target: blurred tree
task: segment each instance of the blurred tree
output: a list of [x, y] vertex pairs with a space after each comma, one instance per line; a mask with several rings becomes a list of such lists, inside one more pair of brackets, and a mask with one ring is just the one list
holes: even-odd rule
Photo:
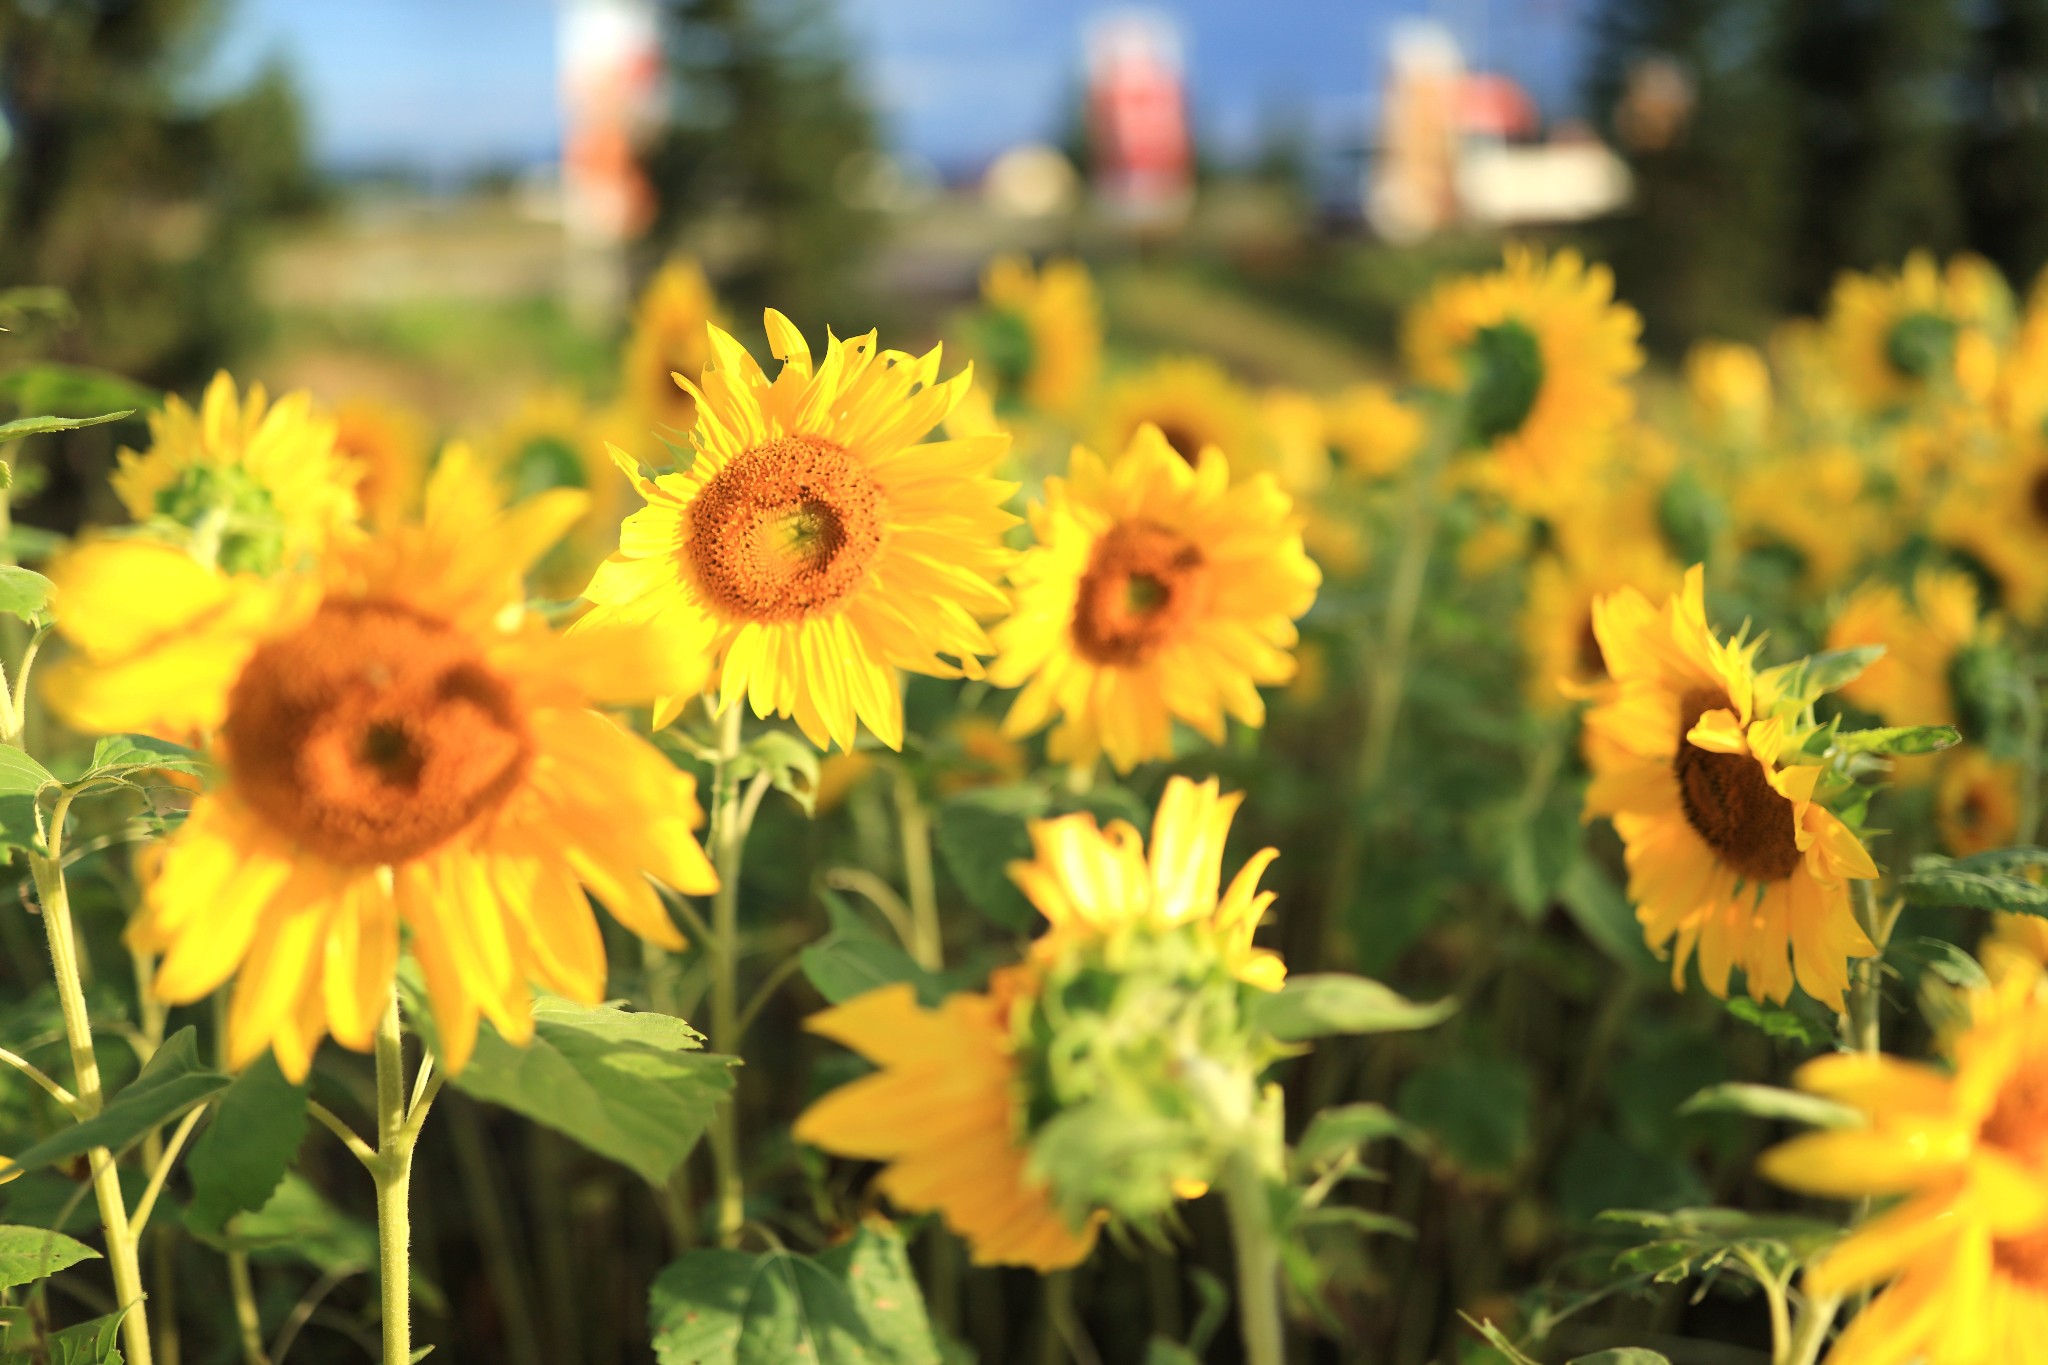
[[2025, 286], [2048, 262], [2048, 0], [1991, 0], [1968, 67], [1965, 107], [1971, 125], [1961, 171], [1969, 242], [1999, 263], [2016, 285]]
[[648, 269], [687, 236], [708, 229], [721, 292], [744, 327], [765, 305], [781, 308], [812, 334], [826, 322], [865, 328], [855, 301], [856, 273], [878, 226], [872, 191], [882, 178], [875, 124], [825, 0], [667, 0], [665, 37], [673, 88], [670, 126], [649, 159], [659, 203]]
[[1620, 294], [1644, 311], [1649, 343], [1670, 352], [1699, 335], [1757, 336], [1778, 314], [1785, 286], [1785, 260], [1799, 206], [1792, 178], [1796, 150], [1789, 139], [1792, 93], [1779, 76], [1783, 38], [1779, 0], [1606, 0], [1595, 16], [1591, 96], [1610, 137], [1629, 159], [1636, 179], [1635, 207], [1602, 227], [1600, 248], [1617, 270]]
[[58, 358], [91, 363], [166, 387], [194, 384], [224, 359], [254, 321], [247, 284], [250, 247], [265, 218], [311, 199], [298, 103], [282, 70], [269, 68], [244, 92], [210, 103], [192, 95], [193, 73], [203, 60], [216, 6], [207, 0], [50, 0], [0, 4], [0, 282], [62, 287], [77, 305], [79, 322], [51, 343]]

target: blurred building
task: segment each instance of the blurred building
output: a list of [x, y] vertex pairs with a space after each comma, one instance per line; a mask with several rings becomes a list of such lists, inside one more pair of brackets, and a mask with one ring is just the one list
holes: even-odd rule
[[1613, 212], [1627, 203], [1631, 184], [1625, 163], [1590, 131], [1574, 125], [1538, 141], [1541, 122], [1535, 103], [1515, 81], [1498, 73], [1468, 71], [1454, 35], [1436, 22], [1413, 20], [1396, 25], [1391, 35], [1377, 156], [1370, 163], [1363, 190], [1365, 216], [1375, 231], [1392, 242], [1413, 242], [1460, 223], [1496, 227], [1580, 221]]
[[567, 276], [570, 306], [582, 316], [601, 320], [622, 312], [627, 298], [626, 246], [652, 224], [656, 206], [654, 191], [642, 166], [645, 145], [660, 115], [663, 61], [658, 15], [651, 0], [570, 0], [562, 10], [559, 55], [565, 128], [561, 177], [562, 213], [570, 255]]
[[1184, 219], [1192, 203], [1193, 161], [1183, 82], [1183, 54], [1180, 30], [1172, 19], [1150, 10], [1115, 11], [1092, 22], [1086, 32], [1085, 49], [1088, 78], [1088, 115], [1095, 189], [1105, 206], [1116, 218], [1139, 228], [1169, 228]]

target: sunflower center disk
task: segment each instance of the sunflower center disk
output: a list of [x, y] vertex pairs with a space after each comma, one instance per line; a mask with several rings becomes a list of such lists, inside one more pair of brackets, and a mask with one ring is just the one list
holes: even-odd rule
[[1785, 881], [1802, 861], [1795, 839], [1793, 804], [1770, 785], [1760, 764], [1749, 754], [1722, 754], [1699, 748], [1684, 738], [1706, 711], [1731, 707], [1727, 697], [1714, 689], [1696, 689], [1681, 698], [1679, 741], [1672, 765], [1686, 819], [1722, 862], [1750, 883]]
[[713, 606], [728, 617], [761, 622], [793, 622], [830, 608], [859, 587], [877, 555], [883, 539], [883, 504], [875, 483], [842, 447], [813, 436], [790, 436], [767, 442], [730, 461], [705, 487], [692, 505], [687, 555], [699, 586]]
[[[2002, 1089], [1995, 1107], [1980, 1128], [1980, 1142], [1998, 1148], [2028, 1167], [2039, 1170], [2048, 1165], [2048, 1057], [2037, 1055], [2024, 1062]], [[1999, 1270], [2040, 1290], [2048, 1291], [2048, 1230], [1993, 1241], [1993, 1260]]]
[[256, 650], [233, 689], [223, 730], [233, 778], [259, 816], [321, 857], [345, 865], [385, 865], [426, 854], [499, 806], [523, 779], [531, 758], [531, 743], [521, 708], [510, 687], [490, 669], [465, 634], [393, 602], [326, 602], [307, 625]]
[[1184, 537], [1150, 521], [1119, 522], [1097, 542], [1079, 586], [1072, 632], [1076, 650], [1097, 665], [1132, 666], [1146, 662], [1200, 610], [1205, 561], [1200, 549]]

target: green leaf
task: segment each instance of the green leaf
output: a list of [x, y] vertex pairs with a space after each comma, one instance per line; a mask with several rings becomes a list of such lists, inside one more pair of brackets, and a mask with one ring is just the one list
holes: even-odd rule
[[1842, 1235], [1840, 1226], [1787, 1215], [1752, 1215], [1740, 1210], [1708, 1207], [1663, 1212], [1636, 1210], [1610, 1210], [1599, 1215], [1602, 1222], [1629, 1224], [1647, 1230], [1652, 1238], [1615, 1258], [1615, 1267], [1627, 1273], [1648, 1274], [1656, 1283], [1673, 1283], [1724, 1266], [1752, 1277], [1754, 1273], [1735, 1253], [1743, 1250], [1777, 1273], [1801, 1262]]
[[87, 771], [80, 779], [81, 783], [93, 780], [115, 780], [136, 784], [146, 783], [152, 773], [179, 773], [202, 776], [209, 770], [205, 759], [196, 751], [169, 741], [143, 735], [125, 734], [102, 737], [96, 744]]
[[1532, 1085], [1525, 1066], [1509, 1058], [1455, 1056], [1422, 1065], [1404, 1079], [1397, 1093], [1395, 1109], [1404, 1119], [1427, 1132], [1436, 1151], [1454, 1167], [1474, 1177], [1493, 1178], [1509, 1175], [1522, 1161], [1530, 1146]]
[[[375, 1227], [336, 1208], [302, 1176], [288, 1171], [270, 1199], [258, 1210], [243, 1213], [231, 1222], [228, 1232], [203, 1239], [222, 1250], [238, 1250], [266, 1258], [287, 1258], [302, 1261], [324, 1274], [337, 1278], [375, 1272], [378, 1262], [378, 1236]], [[420, 1274], [416, 1265], [409, 1280], [414, 1301], [436, 1314], [446, 1312], [446, 1297], [436, 1285]]]
[[977, 789], [948, 798], [938, 806], [934, 823], [934, 842], [948, 872], [974, 908], [1005, 929], [1027, 931], [1039, 925], [1039, 915], [1009, 877], [1009, 864], [1032, 857], [1028, 822], [1075, 812], [1092, 813], [1100, 823], [1122, 818], [1142, 827], [1149, 821], [1148, 810], [1124, 789], [1102, 783], [1085, 793], [1053, 793], [1039, 785], [1021, 784]]
[[650, 1290], [650, 1327], [656, 1360], [663, 1365], [872, 1365], [895, 1359], [877, 1347], [842, 1279], [809, 1259], [779, 1249], [758, 1256], [718, 1248], [687, 1253], [665, 1268]]
[[1354, 1155], [1367, 1143], [1390, 1136], [1413, 1142], [1417, 1134], [1409, 1123], [1382, 1105], [1362, 1102], [1324, 1110], [1314, 1116], [1295, 1148], [1294, 1159], [1300, 1169], [1315, 1169]]
[[[719, 1103], [727, 1100], [733, 1085], [732, 1058], [701, 1053], [702, 1036], [682, 1020], [651, 1012], [626, 1011], [614, 1005], [589, 1006], [545, 995], [535, 1003], [535, 1036], [527, 1047], [512, 1046], [487, 1025], [481, 1029], [472, 1059], [450, 1082], [468, 1094], [507, 1107], [633, 1169], [651, 1183], [662, 1184], [694, 1148]], [[431, 1013], [414, 1007], [409, 1023], [432, 1041]]]
[[1845, 753], [1870, 753], [1900, 756], [1924, 755], [1947, 749], [1961, 742], [1960, 732], [1953, 726], [1900, 726], [1841, 732], [1835, 736], [1831, 746], [1835, 751]]
[[1644, 1348], [1629, 1347], [1606, 1350], [1590, 1355], [1575, 1358], [1567, 1365], [1670, 1365], [1669, 1358], [1658, 1352]]
[[1451, 998], [1425, 1004], [1408, 1000], [1381, 983], [1363, 977], [1334, 973], [1291, 976], [1280, 991], [1261, 994], [1251, 1004], [1252, 1023], [1280, 1041], [1291, 1042], [1336, 1034], [1358, 1034], [1419, 1029], [1433, 1026], [1454, 1014], [1458, 1003]]
[[819, 890], [831, 921], [832, 931], [800, 952], [800, 966], [806, 978], [828, 1002], [835, 1005], [879, 987], [905, 980], [914, 983], [924, 1004], [935, 1005], [943, 993], [940, 980], [922, 969], [899, 944], [877, 932], [845, 899], [826, 887]]
[[67, 418], [39, 416], [21, 418], [0, 425], [0, 442], [10, 442], [30, 436], [84, 428], [120, 420], [133, 415], [133, 408], [82, 418]]
[[770, 776], [772, 786], [796, 800], [808, 814], [814, 814], [820, 763], [819, 751], [799, 734], [779, 729], [762, 730], [744, 745], [733, 764], [734, 781], [744, 781], [764, 772]]
[[47, 786], [56, 784], [56, 779], [41, 763], [21, 749], [10, 745], [0, 745], [0, 794], [13, 794], [33, 796]]
[[1662, 968], [1645, 943], [1642, 928], [1623, 893], [1604, 869], [1590, 858], [1580, 858], [1565, 875], [1558, 885], [1558, 897], [1570, 917], [1587, 938], [1616, 962], [1647, 975], [1657, 975]]
[[2048, 916], [2048, 885], [2010, 872], [2024, 870], [2048, 858], [2039, 849], [2001, 849], [1958, 861], [1931, 854], [1914, 859], [1913, 871], [1896, 881], [1909, 904], [1964, 907]]
[[1415, 1228], [1405, 1220], [1394, 1216], [1353, 1206], [1329, 1205], [1303, 1211], [1294, 1218], [1293, 1226], [1298, 1229], [1341, 1227], [1367, 1235], [1391, 1235], [1411, 1239], [1416, 1236]]
[[0, 612], [6, 612], [26, 621], [35, 618], [44, 610], [54, 586], [50, 580], [40, 573], [14, 565], [0, 565]]
[[17, 411], [52, 414], [63, 417], [82, 417], [123, 408], [136, 410], [160, 406], [160, 394], [112, 373], [84, 367], [44, 362], [15, 367], [0, 376], [0, 396]]
[[100, 1253], [61, 1233], [44, 1229], [0, 1224], [0, 1290], [10, 1289], [52, 1275], [84, 1260], [100, 1258]]
[[1786, 699], [1805, 704], [1854, 680], [1886, 652], [1883, 645], [1864, 645], [1844, 649], [1819, 652], [1800, 660], [1765, 671], [1758, 678], [1759, 691], [1776, 690]]
[[1758, 1084], [1730, 1082], [1707, 1087], [1697, 1092], [1680, 1105], [1678, 1112], [1684, 1115], [1725, 1112], [1831, 1128], [1861, 1127], [1866, 1123], [1865, 1115], [1851, 1106], [1799, 1091]]
[[123, 1365], [124, 1358], [118, 1344], [121, 1325], [128, 1310], [117, 1312], [50, 1334], [41, 1350], [10, 1352], [0, 1358], [0, 1365]]
[[1794, 1042], [1815, 1050], [1834, 1041], [1835, 1031], [1831, 1023], [1804, 1015], [1792, 1010], [1761, 1005], [1746, 998], [1737, 996], [1724, 1003], [1727, 1013], [1757, 1028], [1770, 1038]]
[[268, 1052], [239, 1075], [221, 1097], [213, 1117], [185, 1163], [194, 1191], [185, 1215], [186, 1226], [201, 1234], [218, 1233], [234, 1214], [260, 1209], [271, 1200], [297, 1153], [307, 1129], [307, 1090], [286, 1080]]
[[1510, 1365], [1541, 1365], [1517, 1348], [1512, 1341], [1488, 1320], [1479, 1320], [1461, 1312], [1460, 1316], [1484, 1337], [1486, 1341], [1504, 1356]]
[[853, 1239], [816, 1257], [819, 1266], [841, 1279], [879, 1356], [895, 1365], [940, 1365], [941, 1355], [901, 1234], [887, 1223], [863, 1222]]
[[152, 1128], [165, 1123], [232, 1083], [230, 1077], [200, 1064], [194, 1027], [186, 1026], [167, 1040], [129, 1085], [117, 1093], [98, 1116], [63, 1131], [17, 1155], [14, 1160], [25, 1170], [55, 1163], [102, 1146], [118, 1152]]

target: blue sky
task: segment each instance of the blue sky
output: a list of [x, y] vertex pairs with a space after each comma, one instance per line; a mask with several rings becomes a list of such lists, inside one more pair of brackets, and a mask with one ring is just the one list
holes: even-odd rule
[[[317, 155], [328, 165], [397, 160], [444, 172], [546, 157], [560, 140], [554, 71], [557, 0], [228, 0], [228, 16], [215, 64], [215, 80], [234, 81], [274, 54], [289, 63], [307, 100]], [[1283, 107], [1306, 114], [1320, 131], [1340, 136], [1364, 126], [1374, 105], [1389, 23], [1406, 14], [1434, 14], [1459, 32], [1477, 63], [1505, 69], [1528, 85], [1548, 112], [1571, 113], [1581, 65], [1583, 18], [1592, 0], [1165, 0], [1152, 6], [1183, 22], [1200, 126], [1227, 150], [1247, 143], [1267, 110]], [[1016, 141], [1052, 132], [1079, 65], [1081, 27], [1090, 16], [1116, 6], [1103, 0], [837, 0], [841, 17], [896, 146], [943, 164], [973, 163]]]

